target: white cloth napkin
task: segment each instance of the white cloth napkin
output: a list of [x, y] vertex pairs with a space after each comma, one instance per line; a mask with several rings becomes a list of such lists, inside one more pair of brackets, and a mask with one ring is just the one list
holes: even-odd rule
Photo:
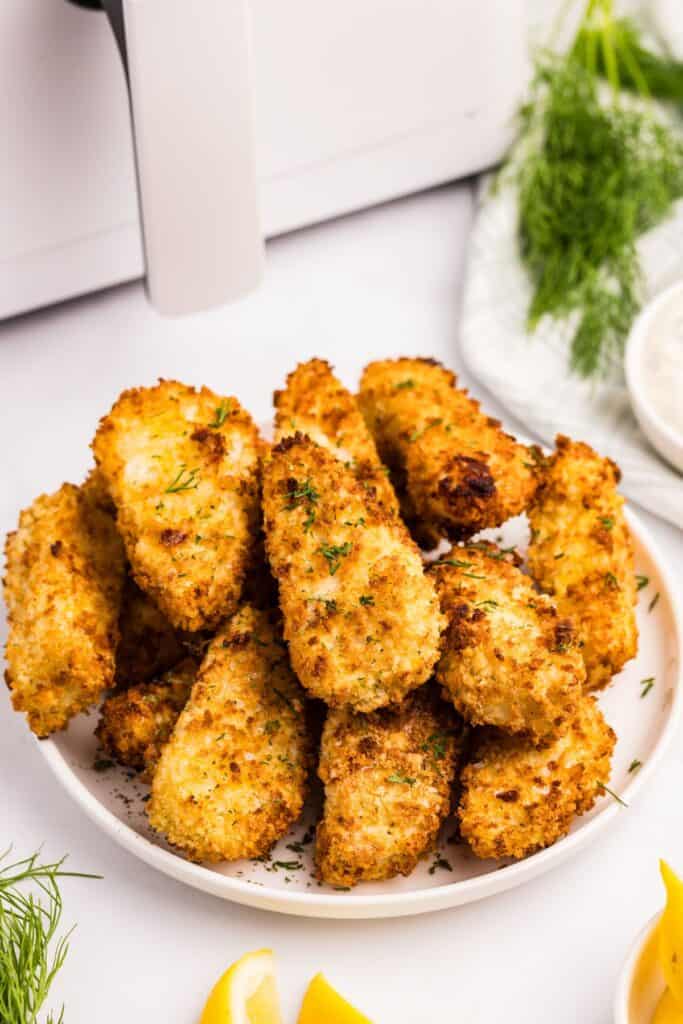
[[[567, 326], [545, 320], [530, 337], [524, 325], [531, 294], [530, 284], [518, 257], [516, 238], [516, 204], [514, 188], [505, 185], [496, 195], [482, 188], [480, 207], [470, 241], [463, 306], [462, 355], [471, 373], [536, 436], [550, 446], [558, 432], [590, 443], [597, 451], [612, 458], [622, 468], [624, 493], [643, 507], [683, 528], [683, 477], [659, 458], [642, 434], [631, 411], [621, 364], [615, 361], [604, 380], [586, 381], [569, 373]], [[683, 201], [678, 202], [672, 217], [641, 238], [639, 249], [649, 297], [683, 276]]]

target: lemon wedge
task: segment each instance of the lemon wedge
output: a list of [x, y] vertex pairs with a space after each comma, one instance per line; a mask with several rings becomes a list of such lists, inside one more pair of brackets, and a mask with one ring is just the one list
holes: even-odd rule
[[666, 989], [658, 1004], [654, 1015], [652, 1019], [652, 1024], [683, 1024], [683, 1011], [673, 996], [670, 990]]
[[345, 1000], [331, 987], [322, 974], [318, 973], [311, 981], [305, 994], [298, 1020], [298, 1024], [373, 1024], [369, 1019]]
[[264, 949], [247, 954], [233, 964], [220, 978], [209, 995], [200, 1020], [200, 1024], [282, 1024], [272, 950]]
[[666, 890], [667, 900], [659, 925], [659, 959], [668, 987], [676, 1001], [683, 1007], [683, 882], [665, 861], [660, 861], [660, 869]]

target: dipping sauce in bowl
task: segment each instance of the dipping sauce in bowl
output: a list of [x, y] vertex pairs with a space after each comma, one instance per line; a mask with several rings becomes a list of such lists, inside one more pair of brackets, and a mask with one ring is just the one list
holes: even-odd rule
[[645, 308], [634, 324], [626, 347], [625, 372], [633, 409], [641, 427], [650, 442], [665, 459], [683, 473], [683, 280], [665, 290]]

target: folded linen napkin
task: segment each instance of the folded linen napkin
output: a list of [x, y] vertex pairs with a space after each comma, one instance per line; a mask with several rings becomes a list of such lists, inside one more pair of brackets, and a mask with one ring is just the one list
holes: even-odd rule
[[[631, 410], [621, 362], [614, 359], [604, 378], [587, 381], [570, 373], [568, 366], [568, 326], [545, 319], [531, 336], [524, 325], [531, 296], [530, 283], [518, 256], [516, 233], [517, 215], [515, 189], [505, 184], [496, 194], [484, 186], [469, 246], [463, 302], [462, 356], [470, 372], [535, 436], [550, 446], [559, 432], [587, 442], [619, 464], [623, 474], [622, 489], [630, 499], [683, 529], [683, 477], [661, 460], [641, 432]], [[677, 203], [672, 217], [642, 237], [638, 245], [649, 298], [683, 276], [683, 201]]]

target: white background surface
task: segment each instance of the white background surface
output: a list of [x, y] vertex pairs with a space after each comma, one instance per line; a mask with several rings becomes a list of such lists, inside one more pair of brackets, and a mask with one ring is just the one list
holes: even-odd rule
[[[321, 969], [378, 1024], [428, 1024], [439, 1021], [490, 1024], [609, 1024], [617, 970], [635, 933], [662, 901], [656, 859], [662, 855], [683, 869], [683, 825], [680, 812], [683, 771], [680, 736], [649, 789], [617, 818], [616, 827], [577, 859], [520, 889], [465, 908], [386, 922], [332, 922], [298, 919], [249, 910], [200, 894], [152, 871], [100, 834], [54, 782], [22, 720], [0, 696], [0, 847], [11, 841], [20, 856], [44, 843], [46, 857], [69, 852], [71, 867], [103, 874], [104, 880], [65, 882], [65, 923], [78, 922], [67, 963], [54, 988], [55, 1001], [65, 1000], [68, 1024], [195, 1024], [210, 986], [228, 964], [245, 951], [268, 944], [277, 952], [286, 1023], [292, 1024], [307, 979]], [[403, 354], [434, 355], [458, 371], [458, 315], [463, 253], [472, 211], [468, 186], [445, 188], [281, 239], [269, 245], [267, 279], [261, 290], [235, 307], [191, 319], [164, 322], [148, 308], [140, 285], [129, 286], [0, 326], [0, 426], [1, 448], [0, 533], [14, 525], [19, 508], [67, 479], [80, 480], [90, 462], [86, 443], [121, 388], [173, 376], [238, 396], [259, 421], [270, 415], [270, 395], [297, 361], [316, 355], [331, 359], [344, 382], [352, 386], [368, 359]], [[681, 534], [643, 514], [677, 570], [683, 552]]]

